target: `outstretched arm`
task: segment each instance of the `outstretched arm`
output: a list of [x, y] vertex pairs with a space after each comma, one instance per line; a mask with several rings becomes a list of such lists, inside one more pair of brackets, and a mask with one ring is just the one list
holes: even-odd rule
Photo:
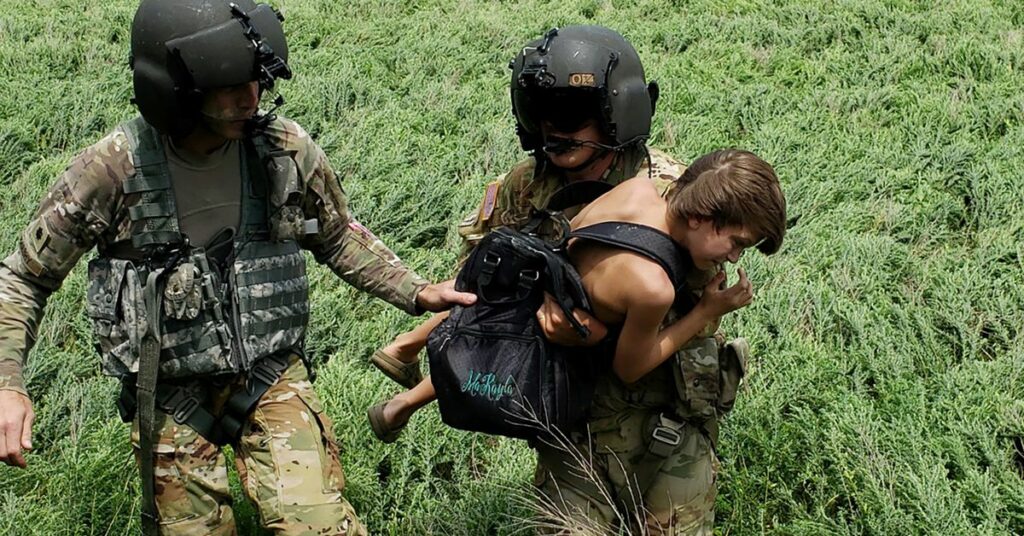
[[317, 261], [328, 266], [345, 281], [357, 288], [380, 298], [411, 314], [419, 313], [425, 310], [438, 311], [456, 304], [469, 304], [476, 299], [472, 294], [455, 292], [448, 283], [433, 285], [410, 269], [379, 239], [368, 229], [353, 218], [349, 211], [347, 198], [338, 179], [329, 165], [322, 151], [311, 140], [313, 167], [306, 184], [304, 211], [307, 218], [317, 218], [320, 226], [319, 232], [303, 239], [302, 245], [312, 252]]
[[18, 248], [0, 264], [0, 462], [21, 467], [26, 465], [21, 450], [31, 448], [31, 429], [34, 415], [21, 370], [35, 341], [48, 297], [57, 289], [75, 264], [109, 228], [121, 196], [119, 185], [124, 178], [134, 173], [122, 133], [115, 133], [88, 148], [76, 157], [40, 204], [34, 217], [22, 233]]

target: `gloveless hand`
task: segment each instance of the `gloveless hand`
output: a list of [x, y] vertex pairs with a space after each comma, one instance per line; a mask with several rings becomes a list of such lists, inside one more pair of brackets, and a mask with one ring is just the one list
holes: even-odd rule
[[31, 437], [31, 429], [35, 416], [30, 399], [26, 396], [18, 392], [9, 390], [0, 390], [0, 461], [8, 465], [25, 468], [27, 464], [23, 452], [32, 448]]
[[738, 268], [739, 281], [730, 287], [722, 288], [722, 284], [726, 281], [726, 275], [724, 271], [720, 271], [705, 287], [698, 306], [703, 308], [710, 317], [720, 317], [750, 304], [753, 299], [753, 291], [752, 284], [747, 277], [744, 268]]
[[457, 291], [454, 287], [454, 279], [438, 283], [429, 285], [423, 288], [416, 297], [416, 303], [421, 309], [434, 312], [446, 310], [456, 305], [468, 306], [476, 302], [476, 294]]

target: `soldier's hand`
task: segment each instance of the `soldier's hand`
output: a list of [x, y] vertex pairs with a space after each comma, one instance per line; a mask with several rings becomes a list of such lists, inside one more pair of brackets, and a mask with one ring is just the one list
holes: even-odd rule
[[750, 304], [753, 299], [753, 291], [752, 284], [747, 277], [744, 268], [738, 268], [739, 280], [732, 286], [723, 288], [726, 278], [725, 271], [720, 271], [705, 287], [698, 306], [703, 308], [710, 317], [720, 317]]
[[564, 346], [594, 346], [607, 335], [607, 327], [596, 318], [581, 309], [574, 309], [573, 314], [578, 321], [590, 330], [590, 335], [585, 339], [581, 338], [565, 315], [562, 309], [550, 294], [546, 293], [544, 302], [536, 313], [536, 317], [544, 333], [545, 338], [553, 343]]
[[8, 465], [26, 468], [26, 462], [22, 451], [32, 449], [31, 429], [35, 416], [31, 402], [27, 396], [11, 390], [1, 390], [0, 395], [0, 461]]
[[436, 312], [446, 310], [456, 305], [461, 305], [465, 306], [472, 305], [476, 300], [476, 294], [456, 291], [454, 287], [454, 279], [438, 283], [429, 285], [423, 288], [416, 297], [416, 302], [417, 306], [424, 310]]

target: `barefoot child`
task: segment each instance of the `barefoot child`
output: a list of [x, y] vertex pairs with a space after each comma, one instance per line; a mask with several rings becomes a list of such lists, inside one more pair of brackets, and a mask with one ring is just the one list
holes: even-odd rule
[[[568, 26], [548, 31], [545, 35], [524, 45], [514, 59], [510, 87], [517, 134], [528, 155], [498, 180], [488, 184], [480, 205], [462, 221], [457, 230], [463, 241], [462, 258], [492, 229], [503, 226], [518, 228], [527, 222], [534, 210], [547, 208], [553, 193], [571, 182], [598, 181], [614, 185], [636, 176], [647, 176], [663, 193], [685, 168], [680, 161], [646, 145], [658, 96], [657, 84], [646, 80], [639, 55], [630, 43], [614, 30], [597, 26]], [[369, 360], [387, 376], [409, 389], [422, 379], [418, 354], [426, 344], [427, 336], [447, 315], [437, 315], [373, 353]], [[604, 327], [583, 312], [576, 314], [594, 333], [590, 341], [579, 341], [563, 316], [543, 315], [545, 332], [549, 340], [564, 345], [598, 341], [605, 335]], [[609, 56], [618, 58], [613, 66], [608, 63]]]

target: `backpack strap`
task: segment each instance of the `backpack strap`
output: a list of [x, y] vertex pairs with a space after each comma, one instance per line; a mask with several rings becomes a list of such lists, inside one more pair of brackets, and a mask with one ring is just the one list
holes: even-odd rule
[[582, 284], [582, 279], [569, 263], [565, 256], [548, 250], [543, 250], [543, 256], [547, 265], [547, 271], [550, 278], [549, 285], [552, 295], [575, 330], [583, 340], [590, 336], [590, 330], [577, 319], [573, 313], [573, 308], [579, 308], [592, 313], [592, 308], [585, 290]]
[[655, 228], [634, 223], [613, 221], [600, 223], [575, 230], [570, 234], [570, 238], [579, 238], [632, 251], [640, 254], [660, 264], [668, 275], [673, 285], [677, 290], [683, 288], [686, 282], [686, 274], [693, 266], [689, 253], [675, 242], [669, 235]]

